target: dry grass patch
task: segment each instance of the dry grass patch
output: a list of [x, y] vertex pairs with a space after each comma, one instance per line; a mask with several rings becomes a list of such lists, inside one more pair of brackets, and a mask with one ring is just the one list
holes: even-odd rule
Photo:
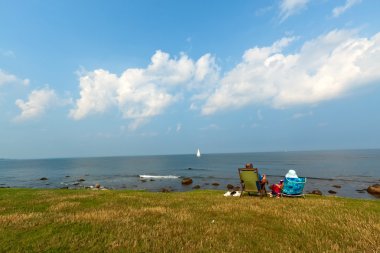
[[105, 191], [35, 190], [22, 190], [11, 189], [0, 192], [0, 204], [4, 209], [0, 216], [0, 244], [5, 252], [41, 252], [45, 251], [62, 252], [232, 252], [348, 252], [379, 252], [380, 239], [376, 237], [380, 232], [380, 205], [378, 201], [355, 200], [338, 198], [310, 197], [303, 199], [277, 199], [249, 197], [237, 198], [225, 198], [219, 191], [201, 191], [182, 193], [156, 193], [133, 191]]

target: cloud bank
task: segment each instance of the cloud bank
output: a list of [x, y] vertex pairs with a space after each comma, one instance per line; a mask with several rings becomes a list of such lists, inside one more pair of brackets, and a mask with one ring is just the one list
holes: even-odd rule
[[177, 101], [182, 98], [183, 92], [190, 90], [203, 90], [218, 79], [218, 70], [213, 57], [209, 54], [204, 55], [195, 62], [183, 53], [178, 59], [170, 58], [169, 54], [158, 50], [151, 58], [151, 62], [147, 68], [131, 68], [127, 69], [119, 76], [106, 70], [100, 69], [84, 73], [80, 77], [80, 97], [76, 101], [76, 107], [71, 110], [69, 116], [76, 120], [82, 119], [92, 114], [103, 113], [110, 108], [114, 107], [118, 108], [124, 118], [132, 120], [129, 129], [135, 129], [147, 121], [152, 117], [159, 115], [168, 107]]
[[207, 99], [202, 109], [202, 114], [209, 115], [219, 111], [241, 108], [253, 104], [264, 104], [277, 108], [285, 108], [300, 105], [314, 104], [339, 97], [356, 88], [375, 81], [380, 81], [380, 61], [380, 32], [369, 38], [360, 38], [353, 31], [341, 30], [334, 30], [315, 39], [305, 42], [297, 53], [287, 54], [282, 52], [293, 38], [284, 38], [276, 42], [271, 47], [256, 47], [248, 50], [244, 53], [242, 62], [226, 74], [220, 81], [220, 85]]
[[[181, 100], [189, 103], [189, 108], [198, 111], [203, 115], [211, 115], [218, 112], [237, 109], [254, 105], [264, 105], [279, 109], [307, 105], [315, 105], [323, 101], [339, 98], [364, 85], [370, 84], [380, 80], [380, 33], [368, 38], [358, 36], [357, 31], [347, 30], [335, 30], [311, 40], [305, 41], [295, 52], [287, 53], [287, 48], [297, 38], [293, 37], [285, 37], [266, 47], [256, 47], [246, 50], [243, 55], [241, 62], [227, 72], [221, 73], [221, 69], [210, 54], [205, 54], [197, 60], [192, 60], [185, 54], [173, 58], [167, 53], [158, 50], [151, 58], [150, 64], [145, 68], [129, 68], [119, 75], [103, 69], [99, 69], [82, 73], [79, 78], [79, 84], [80, 94], [69, 114], [72, 119], [80, 120], [94, 114], [100, 114], [116, 108], [123, 117], [130, 121], [129, 129], [135, 129], [147, 122], [152, 118], [162, 114], [171, 106]], [[20, 108], [28, 107], [39, 108], [35, 106], [26, 106], [26, 102], [17, 102]]]

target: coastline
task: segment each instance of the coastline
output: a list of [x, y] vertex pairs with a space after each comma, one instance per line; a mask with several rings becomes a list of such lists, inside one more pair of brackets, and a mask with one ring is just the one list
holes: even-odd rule
[[[237, 169], [250, 161], [259, 169], [259, 173], [268, 175], [270, 185], [279, 182], [290, 169], [295, 170], [300, 177], [306, 177], [305, 193], [319, 190], [325, 195], [336, 195], [346, 197], [365, 199], [376, 199], [365, 191], [369, 186], [380, 183], [380, 150], [352, 150], [346, 151], [291, 152], [270, 152], [219, 154], [202, 154], [201, 158], [191, 155], [119, 157], [72, 158], [28, 160], [1, 160], [0, 165], [0, 187], [23, 188], [45, 188], [49, 189], [64, 188], [84, 188], [94, 186], [98, 184], [110, 189], [120, 189], [143, 190], [158, 192], [165, 188], [174, 191], [190, 191], [194, 188], [200, 189], [227, 190], [228, 183], [238, 187], [240, 183]], [[193, 179], [193, 184], [183, 186], [181, 180], [188, 177]], [[140, 178], [140, 175], [148, 175], [150, 178]], [[173, 178], [163, 178], [169, 175]]]
[[[235, 179], [215, 178], [203, 179], [193, 178], [191, 183], [187, 185], [181, 184], [183, 177], [173, 176], [153, 176], [143, 175], [143, 177], [135, 177], [136, 179], [131, 185], [112, 186], [102, 183], [102, 180], [93, 181], [87, 179], [91, 176], [87, 175], [75, 179], [70, 176], [65, 176], [65, 179], [70, 179], [70, 182], [62, 182], [58, 184], [50, 183], [49, 178], [45, 177], [35, 180], [33, 187], [8, 186], [8, 185], [0, 182], [0, 189], [4, 188], [11, 189], [40, 189], [55, 190], [59, 189], [76, 190], [86, 189], [89, 190], [115, 190], [120, 191], [124, 190], [156, 192], [186, 192], [198, 190], [211, 190], [228, 191], [227, 185], [232, 184], [235, 189], [240, 189], [240, 183]], [[342, 197], [346, 198], [374, 200], [380, 199], [380, 194], [371, 194], [367, 192], [368, 187], [379, 183], [375, 180], [369, 180], [361, 183], [361, 189], [351, 184], [354, 180], [348, 180], [312, 178], [308, 178], [304, 191], [305, 194], [313, 194], [313, 192], [319, 192], [317, 195]], [[284, 177], [268, 175], [269, 185], [282, 179]], [[266, 186], [268, 192], [270, 192], [269, 186]]]

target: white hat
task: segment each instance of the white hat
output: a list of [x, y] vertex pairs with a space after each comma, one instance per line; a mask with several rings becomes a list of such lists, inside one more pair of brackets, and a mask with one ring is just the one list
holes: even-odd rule
[[289, 170], [287, 174], [284, 176], [287, 178], [298, 178], [298, 177], [295, 170]]

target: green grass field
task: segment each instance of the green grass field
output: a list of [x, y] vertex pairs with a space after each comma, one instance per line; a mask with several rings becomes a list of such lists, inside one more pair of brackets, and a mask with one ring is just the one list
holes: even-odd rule
[[222, 191], [201, 191], [166, 193], [130, 191], [53, 190], [14, 189], [0, 189], [0, 252], [380, 252], [380, 200], [362, 200], [333, 197], [308, 196], [304, 199], [244, 197], [224, 197]]

